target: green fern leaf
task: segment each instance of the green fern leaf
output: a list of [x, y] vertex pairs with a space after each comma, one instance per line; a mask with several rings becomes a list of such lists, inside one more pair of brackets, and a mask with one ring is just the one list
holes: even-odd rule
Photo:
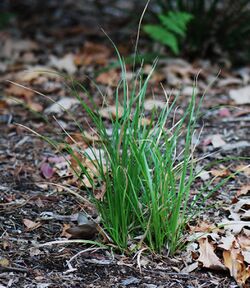
[[186, 29], [188, 22], [192, 19], [192, 15], [189, 14], [184, 12], [170, 12], [166, 15], [161, 14], [158, 16], [161, 22], [166, 28], [167, 29], [183, 37], [184, 37], [186, 33]]
[[181, 28], [177, 21], [172, 19], [169, 16], [161, 14], [158, 16], [162, 24], [169, 30], [183, 37], [185, 36], [185, 30], [184, 30], [182, 26]]
[[143, 28], [146, 33], [149, 34], [151, 38], [167, 46], [176, 54], [180, 53], [179, 52], [179, 49], [177, 40], [175, 36], [164, 28], [160, 26], [156, 25], [145, 25], [144, 28]]
[[175, 12], [172, 11], [168, 12], [167, 16], [171, 22], [172, 21], [177, 26], [185, 33], [187, 26], [187, 25], [193, 18], [194, 17], [190, 14], [185, 12]]

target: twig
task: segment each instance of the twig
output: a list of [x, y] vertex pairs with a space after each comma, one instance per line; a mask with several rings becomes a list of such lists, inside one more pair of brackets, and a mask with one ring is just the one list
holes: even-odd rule
[[108, 247], [100, 243], [94, 241], [88, 240], [82, 240], [78, 239], [80, 240], [64, 240], [52, 241], [41, 244], [35, 245], [34, 246], [38, 248], [47, 246], [51, 246], [57, 244], [69, 244], [76, 243], [89, 244], [98, 246], [102, 248], [106, 248]]
[[226, 122], [237, 122], [246, 121], [250, 121], [250, 116], [246, 117], [234, 118], [225, 118], [221, 121]]
[[96, 251], [101, 249], [105, 249], [101, 247], [98, 248], [88, 248], [84, 250], [80, 251], [69, 259], [67, 262], [67, 264], [71, 264], [72, 261], [79, 256], [84, 253], [92, 251]]
[[156, 274], [163, 276], [163, 274], [171, 276], [178, 276], [180, 278], [197, 278], [196, 276], [188, 274], [189, 273], [175, 272], [167, 272], [163, 270], [160, 271], [152, 269], [153, 270], [143, 269], [143, 273], [144, 271], [149, 273]]
[[0, 272], [17, 272], [26, 273], [30, 273], [30, 272], [29, 270], [25, 268], [11, 267], [4, 267], [0, 266]]

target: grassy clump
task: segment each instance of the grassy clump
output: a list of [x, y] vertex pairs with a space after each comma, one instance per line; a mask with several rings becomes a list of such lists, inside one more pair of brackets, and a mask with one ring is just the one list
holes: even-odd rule
[[[144, 102], [150, 77], [153, 72], [143, 81], [138, 74], [133, 81], [131, 90], [126, 79], [126, 71], [124, 63], [120, 57], [120, 64], [122, 68], [122, 74], [120, 83], [116, 90], [116, 116], [112, 121], [112, 134], [108, 135], [105, 123], [98, 111], [93, 111], [79, 96], [78, 98], [94, 124], [94, 128], [101, 141], [98, 148], [103, 152], [96, 156], [93, 162], [95, 168], [98, 172], [98, 180], [93, 189], [106, 189], [102, 200], [94, 200], [101, 217], [104, 229], [118, 248], [123, 251], [129, 248], [130, 243], [138, 243], [137, 248], [145, 243], [152, 251], [159, 252], [166, 248], [171, 255], [183, 245], [183, 237], [187, 222], [193, 214], [194, 200], [190, 199], [190, 188], [195, 179], [192, 138], [194, 131], [195, 120], [197, 116], [195, 92], [184, 114], [172, 127], [167, 129], [170, 113], [174, 112], [175, 102], [166, 101], [165, 107], [159, 112], [155, 109], [152, 113], [150, 123], [145, 124], [144, 119], [145, 113]], [[93, 178], [82, 164], [80, 160], [76, 159], [83, 173], [93, 182]], [[185, 140], [184, 148], [177, 153], [181, 138]], [[75, 158], [73, 150], [68, 146], [68, 150]], [[85, 157], [89, 157], [88, 153], [83, 153]], [[119, 115], [122, 108], [123, 113]]]

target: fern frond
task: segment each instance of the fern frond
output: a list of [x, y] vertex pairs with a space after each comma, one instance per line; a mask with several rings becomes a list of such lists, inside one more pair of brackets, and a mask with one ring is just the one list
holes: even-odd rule
[[145, 32], [149, 34], [151, 38], [163, 44], [168, 46], [175, 54], [177, 54], [179, 53], [179, 49], [177, 39], [171, 32], [169, 32], [163, 27], [156, 25], [145, 25], [143, 29], [144, 29]]

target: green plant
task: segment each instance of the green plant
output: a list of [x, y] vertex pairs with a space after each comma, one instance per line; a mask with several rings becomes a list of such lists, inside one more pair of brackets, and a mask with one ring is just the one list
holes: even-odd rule
[[[94, 189], [86, 188], [101, 217], [101, 225], [117, 249], [128, 252], [139, 249], [144, 245], [154, 252], [160, 252], [165, 249], [172, 255], [185, 245], [185, 234], [187, 225], [198, 213], [202, 211], [207, 198], [221, 187], [231, 176], [220, 182], [211, 190], [212, 180], [199, 191], [198, 195], [190, 196], [190, 190], [196, 179], [195, 164], [193, 137], [202, 99], [197, 104], [195, 89], [188, 106], [180, 119], [174, 123], [172, 117], [175, 113], [176, 98], [172, 103], [167, 97], [165, 107], [160, 111], [154, 109], [151, 116], [151, 120], [147, 126], [143, 120], [145, 115], [144, 102], [150, 78], [153, 73], [154, 68], [145, 80], [140, 72], [133, 76], [132, 82], [128, 83], [126, 72], [126, 66], [118, 51], [117, 51], [122, 72], [120, 82], [116, 90], [115, 105], [116, 111], [114, 120], [111, 116], [111, 136], [107, 131], [106, 122], [99, 113], [98, 107], [91, 108], [79, 95], [79, 89], [88, 95], [88, 91], [79, 83], [72, 81], [71, 86], [77, 98], [93, 123], [92, 127], [100, 141], [86, 151], [78, 147], [73, 147], [66, 143], [61, 143], [34, 132], [57, 149], [59, 143], [72, 157], [78, 165], [78, 168], [72, 166], [79, 179], [86, 177]], [[86, 133], [76, 120], [72, 117], [82, 133], [83, 139], [86, 139]], [[86, 167], [82, 160], [87, 158], [92, 164], [92, 168]], [[101, 191], [102, 195], [101, 199], [95, 197], [96, 191]], [[180, 142], [184, 139], [184, 147]], [[209, 188], [209, 194], [205, 193]]]
[[183, 50], [191, 57], [208, 57], [223, 56], [229, 54], [234, 62], [242, 62], [250, 59], [249, 47], [250, 43], [249, 32], [250, 34], [250, 9], [249, 0], [240, 0], [236, 1], [232, 0], [213, 0], [209, 1], [203, 0], [155, 0], [156, 4], [160, 12], [156, 13], [163, 13], [166, 11], [183, 11], [194, 16], [187, 29], [185, 45]]
[[[94, 164], [98, 181], [94, 185], [93, 178], [69, 145], [64, 146], [77, 162], [82, 171], [94, 186], [94, 190], [105, 186], [105, 192], [102, 201], [92, 198], [96, 205], [101, 216], [103, 227], [117, 247], [122, 251], [127, 250], [130, 242], [139, 239], [138, 246], [145, 244], [153, 251], [161, 252], [164, 247], [172, 254], [184, 245], [183, 240], [184, 231], [194, 209], [198, 198], [190, 199], [190, 189], [195, 179], [192, 137], [194, 132], [195, 120], [199, 109], [195, 109], [196, 96], [194, 92], [190, 103], [181, 119], [167, 130], [168, 119], [175, 106], [175, 100], [171, 105], [168, 99], [164, 109], [160, 112], [154, 111], [148, 126], [144, 124], [143, 119], [145, 114], [144, 101], [150, 76], [153, 72], [144, 80], [138, 74], [134, 79], [130, 90], [127, 81], [125, 65], [120, 56], [119, 56], [122, 73], [121, 81], [116, 91], [116, 116], [112, 123], [112, 136], [107, 135], [105, 123], [97, 109], [93, 111], [77, 94], [79, 100], [93, 122], [96, 133], [101, 140], [99, 148], [102, 152], [95, 154]], [[179, 141], [185, 137], [185, 148], [180, 152]], [[122, 106], [122, 117], [117, 115]], [[83, 152], [84, 156], [91, 159], [87, 153]]]
[[160, 24], [152, 25], [144, 25], [144, 30], [152, 39], [157, 41], [169, 47], [173, 53], [177, 54], [180, 52], [179, 45], [179, 37], [184, 38], [186, 34], [187, 26], [193, 17], [191, 14], [184, 12], [178, 12], [170, 11], [166, 14], [159, 14], [158, 17], [160, 21]]

